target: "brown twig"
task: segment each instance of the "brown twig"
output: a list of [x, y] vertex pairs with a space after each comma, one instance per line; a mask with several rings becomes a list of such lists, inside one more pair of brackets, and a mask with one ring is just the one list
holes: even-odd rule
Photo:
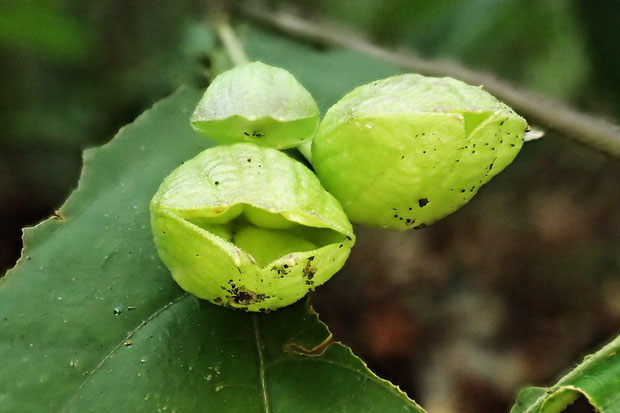
[[292, 14], [253, 7], [244, 2], [235, 2], [235, 8], [239, 13], [287, 33], [320, 43], [354, 49], [403, 68], [427, 75], [454, 77], [474, 85], [483, 85], [487, 90], [525, 116], [531, 122], [539, 124], [616, 158], [620, 158], [620, 127], [607, 121], [581, 112], [564, 104], [530, 91], [519, 89], [489, 73], [472, 70], [452, 61], [423, 58], [410, 51], [396, 51], [379, 46], [368, 41], [356, 34], [329, 25], [312, 22], [298, 17]]

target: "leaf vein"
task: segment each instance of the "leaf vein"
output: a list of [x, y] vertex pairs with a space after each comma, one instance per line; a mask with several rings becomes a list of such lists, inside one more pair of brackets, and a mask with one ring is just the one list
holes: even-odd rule
[[142, 328], [169, 308], [190, 296], [191, 295], [186, 292], [152, 313], [149, 317], [142, 321], [132, 330], [115, 346], [109, 351], [95, 367], [95, 368], [90, 371], [82, 382], [78, 387], [76, 391], [66, 402], [62, 410], [64, 410], [69, 402], [77, 395], [79, 390], [87, 383], [89, 379], [117, 350], [125, 345], [124, 343]]
[[259, 364], [259, 374], [261, 389], [263, 404], [264, 409], [265, 413], [270, 413], [269, 402], [267, 392], [265, 374], [265, 365], [263, 352], [258, 323], [258, 317], [256, 314], [252, 314], [253, 325], [256, 347]]

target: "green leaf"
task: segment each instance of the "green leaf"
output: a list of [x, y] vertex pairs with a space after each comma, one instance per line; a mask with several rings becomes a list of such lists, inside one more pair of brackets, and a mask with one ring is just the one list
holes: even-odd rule
[[304, 411], [424, 411], [395, 387], [377, 377], [347, 348], [332, 341], [328, 331], [304, 302], [268, 315], [253, 315], [219, 308], [181, 291], [157, 257], [149, 227], [148, 203], [167, 173], [205, 148], [207, 141], [192, 132], [188, 119], [199, 98], [199, 91], [185, 88], [160, 103], [126, 127], [106, 146], [85, 152], [83, 173], [78, 187], [55, 217], [24, 231], [24, 252], [17, 266], [0, 280], [0, 411], [115, 411], [119, 406], [128, 411], [168, 411], [279, 412], [297, 411], [301, 405]]
[[620, 335], [611, 342], [594, 354], [586, 356], [584, 361], [559, 380], [554, 386], [547, 388], [533, 387], [522, 389], [510, 413], [553, 413], [562, 412], [581, 395], [585, 396], [592, 406], [602, 413], [620, 413], [620, 354]]
[[31, 1], [4, 0], [0, 5], [0, 46], [5, 49], [35, 54], [39, 57], [54, 59], [63, 62], [70, 61], [75, 64], [84, 61], [95, 48], [95, 36], [85, 19], [78, 19], [66, 11], [67, 7], [63, 7], [63, 2], [48, 2], [39, 0]]

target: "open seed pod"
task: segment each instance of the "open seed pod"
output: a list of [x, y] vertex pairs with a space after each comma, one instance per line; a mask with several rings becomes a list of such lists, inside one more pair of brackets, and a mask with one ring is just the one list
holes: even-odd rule
[[253, 62], [236, 67], [221, 74], [215, 78], [204, 94], [191, 118], [191, 122], [195, 130], [220, 143], [227, 144], [242, 142], [248, 142], [280, 149], [295, 147], [312, 138], [319, 124], [319, 109], [311, 94], [286, 70], [257, 62]]
[[165, 179], [150, 204], [152, 230], [159, 255], [179, 285], [188, 292], [217, 304], [251, 311], [270, 310], [291, 304], [327, 280], [341, 268], [348, 256], [355, 239], [351, 225], [340, 205], [322, 186], [314, 174], [301, 163], [274, 149], [262, 148], [252, 144], [238, 144], [207, 149], [175, 170]]
[[414, 74], [405, 74], [374, 82], [355, 89], [329, 109], [321, 123], [312, 145], [312, 164], [324, 187], [339, 200], [352, 222], [401, 230], [427, 225], [453, 212], [469, 201], [481, 186], [506, 167], [515, 157], [522, 145], [527, 124], [525, 120], [508, 107], [480, 88], [471, 86], [452, 78], [432, 78]]

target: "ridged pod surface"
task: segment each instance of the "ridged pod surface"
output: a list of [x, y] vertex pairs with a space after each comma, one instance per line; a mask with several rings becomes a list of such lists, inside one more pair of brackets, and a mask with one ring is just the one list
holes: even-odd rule
[[405, 230], [430, 224], [453, 212], [468, 202], [485, 183], [511, 163], [522, 146], [527, 122], [510, 108], [483, 90], [451, 78], [434, 78], [413, 74], [405, 74], [367, 84], [353, 90], [328, 110], [312, 143], [312, 164], [324, 187], [338, 199], [352, 222], [399, 230]]
[[251, 142], [261, 146], [267, 146], [281, 149], [295, 147], [312, 138], [319, 124], [319, 109], [312, 96], [288, 71], [259, 62], [253, 62], [236, 67], [217, 76], [207, 89], [190, 119], [194, 129], [219, 143], [228, 144], [243, 142]]
[[179, 285], [188, 292], [219, 305], [252, 311], [271, 310], [291, 304], [327, 280], [341, 268], [348, 256], [355, 239], [350, 222], [336, 199], [323, 188], [315, 175], [301, 163], [276, 150], [244, 143], [207, 149], [175, 170], [165, 179], [150, 204], [152, 230], [159, 255]]

